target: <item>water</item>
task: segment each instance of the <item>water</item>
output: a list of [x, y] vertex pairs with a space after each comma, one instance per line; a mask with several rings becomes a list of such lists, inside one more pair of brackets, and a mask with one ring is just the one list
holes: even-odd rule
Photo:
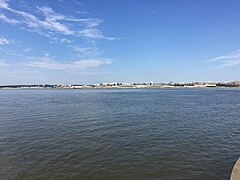
[[139, 179], [162, 179], [167, 180], [184, 179], [229, 179], [232, 167], [240, 154], [240, 89], [235, 89], [112, 89], [98, 90], [0, 90], [0, 179]]

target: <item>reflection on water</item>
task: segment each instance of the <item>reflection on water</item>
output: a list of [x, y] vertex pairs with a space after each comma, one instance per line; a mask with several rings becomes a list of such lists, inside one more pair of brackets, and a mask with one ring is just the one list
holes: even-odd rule
[[0, 90], [0, 176], [4, 179], [24, 179], [69, 178], [92, 179], [211, 179], [229, 179], [232, 167], [240, 154], [240, 138], [239, 134], [240, 128], [240, 90], [234, 89], [184, 89], [180, 90], [168, 89], [148, 89], [114, 90]]

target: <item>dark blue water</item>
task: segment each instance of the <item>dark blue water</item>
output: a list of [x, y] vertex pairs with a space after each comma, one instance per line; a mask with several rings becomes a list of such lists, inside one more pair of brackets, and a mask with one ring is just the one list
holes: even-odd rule
[[166, 180], [183, 179], [217, 179], [229, 179], [232, 167], [240, 154], [240, 89], [142, 89], [122, 90], [118, 89], [108, 90], [0, 90], [0, 179], [139, 179], [162, 179]]

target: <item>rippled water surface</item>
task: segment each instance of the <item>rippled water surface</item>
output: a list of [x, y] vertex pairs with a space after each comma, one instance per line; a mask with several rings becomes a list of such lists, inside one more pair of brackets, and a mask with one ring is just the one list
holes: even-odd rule
[[232, 167], [240, 154], [240, 90], [236, 89], [136, 89], [128, 90], [112, 89], [100, 90], [0, 90], [0, 179], [115, 179], [164, 179], [168, 180], [181, 179], [229, 179]]

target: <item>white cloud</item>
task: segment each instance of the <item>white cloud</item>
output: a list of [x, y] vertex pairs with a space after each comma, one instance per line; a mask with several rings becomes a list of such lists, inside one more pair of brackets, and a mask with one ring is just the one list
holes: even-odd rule
[[30, 48], [28, 48], [23, 51], [26, 53], [28, 53], [33, 50]]
[[18, 21], [18, 20], [6, 17], [4, 14], [0, 14], [0, 19], [8, 23], [13, 25], [16, 24], [20, 23], [20, 21]]
[[65, 16], [60, 14], [55, 13], [51, 8], [47, 7], [39, 7], [38, 9], [42, 12], [45, 17], [45, 21], [42, 21], [38, 19], [39, 25], [39, 27], [42, 27], [51, 30], [55, 31], [60, 32], [66, 35], [74, 34], [74, 32], [70, 30], [68, 26], [64, 25], [65, 24], [58, 22], [61, 20], [65, 19]]
[[28, 62], [24, 64], [25, 66], [32, 67], [40, 68], [54, 70], [84, 70], [92, 68], [97, 68], [102, 65], [109, 64], [107, 65], [112, 64], [112, 60], [110, 59], [105, 58], [99, 59], [90, 59], [82, 60], [71, 62], [62, 62], [51, 59], [47, 57], [44, 57], [37, 60]]
[[4, 54], [12, 56], [23, 57], [24, 55], [24, 50], [19, 51], [21, 50], [15, 50], [12, 48], [11, 48], [4, 46], [5, 47], [0, 47], [0, 51], [3, 55]]
[[100, 39], [113, 40], [117, 40], [118, 38], [111, 37], [107, 37], [104, 35], [103, 34], [101, 31], [95, 28], [86, 28], [78, 32], [81, 36], [88, 38], [95, 39]]
[[99, 19], [87, 18], [83, 19], [69, 18], [66, 17], [65, 20], [75, 22], [79, 22], [84, 24], [84, 26], [85, 24], [87, 28], [93, 28], [100, 25], [103, 21], [104, 20]]
[[74, 0], [73, 2], [78, 6], [82, 6], [84, 4], [78, 1], [80, 0]]
[[7, 39], [5, 38], [0, 36], [0, 45], [8, 44], [12, 43]]
[[90, 29], [89, 28], [79, 31], [79, 34], [87, 38], [99, 39], [103, 39], [104, 37], [104, 36], [101, 31], [100, 31], [97, 29]]
[[3, 0], [0, 0], [0, 8], [4, 8], [4, 9], [8, 8], [8, 4], [7, 1]]
[[77, 18], [57, 13], [51, 8], [46, 6], [37, 7], [38, 11], [34, 12], [40, 16], [37, 16], [27, 12], [14, 9], [10, 7], [6, 0], [0, 0], [0, 7], [13, 13], [18, 16], [18, 20], [10, 18], [3, 14], [0, 15], [0, 21], [1, 19], [10, 24], [17, 24], [19, 23], [27, 25], [27, 30], [38, 32], [40, 34], [49, 37], [53, 36], [55, 31], [56, 32], [63, 35], [68, 35], [81, 36], [86, 38], [95, 39], [102, 39], [113, 40], [117, 38], [114, 38], [105, 36], [97, 27], [104, 21], [96, 18]]
[[238, 65], [240, 64], [240, 50], [235, 50], [237, 51], [234, 51], [227, 55], [221, 56], [216, 57], [209, 60], [208, 62], [219, 62], [222, 64], [218, 67], [227, 67], [231, 66]]
[[92, 54], [96, 53], [97, 49], [95, 48], [86, 47], [74, 46], [69, 46], [71, 47], [76, 51], [82, 54]]
[[14, 13], [23, 17], [22, 23], [26, 24], [28, 28], [38, 30], [45, 31], [43, 30], [53, 31], [67, 35], [73, 34], [73, 31], [72, 31], [65, 25], [59, 22], [60, 19], [61, 18], [56, 15], [57, 16], [51, 16], [49, 17], [44, 14], [45, 15], [45, 19], [43, 20], [41, 20], [37, 17], [31, 14], [21, 11], [16, 10], [9, 8], [7, 9], [11, 11]]
[[5, 62], [5, 61], [0, 59], [0, 67], [9, 67], [11, 65]]
[[65, 16], [54, 12], [51, 8], [46, 6], [41, 6], [43, 7], [38, 7], [38, 10], [41, 11], [46, 18], [53, 21], [60, 20], [62, 20], [66, 17]]
[[76, 10], [75, 12], [78, 14], [84, 15], [88, 15], [91, 14], [87, 11], [80, 11]]
[[64, 43], [72, 43], [74, 41], [64, 38], [63, 38], [59, 40], [61, 41], [59, 42]]
[[221, 68], [226, 67], [238, 65], [240, 64], [240, 57], [239, 59], [229, 60], [225, 62], [223, 62], [225, 63], [219, 66], [221, 67], [223, 67]]

